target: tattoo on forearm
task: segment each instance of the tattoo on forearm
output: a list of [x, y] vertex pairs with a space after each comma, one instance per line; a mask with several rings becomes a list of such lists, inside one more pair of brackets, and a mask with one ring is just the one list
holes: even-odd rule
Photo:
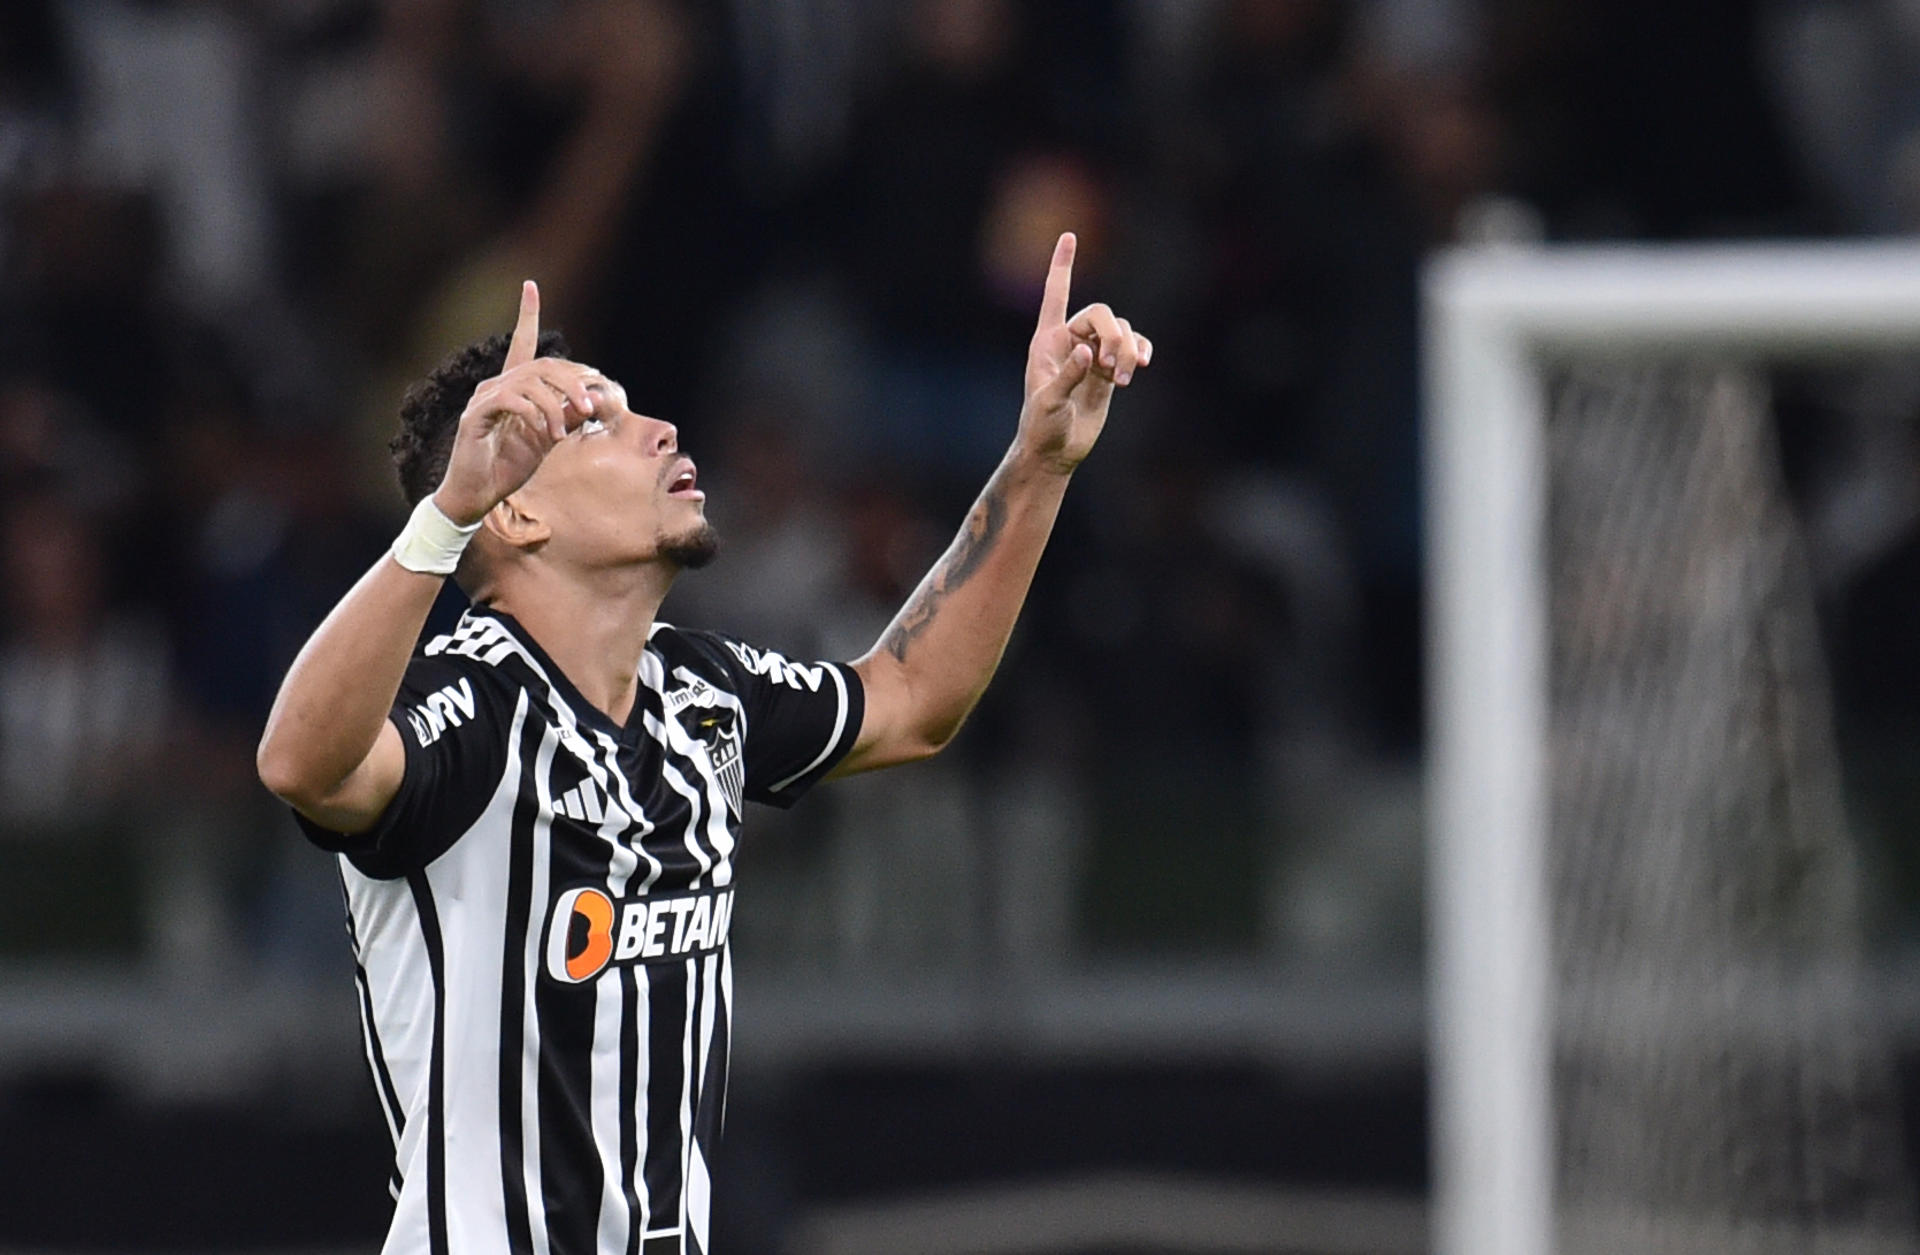
[[978, 569], [996, 543], [1005, 520], [1006, 507], [997, 482], [991, 482], [973, 506], [959, 535], [886, 630], [881, 644], [899, 661], [904, 661], [910, 644], [932, 623], [947, 595], [964, 585]]

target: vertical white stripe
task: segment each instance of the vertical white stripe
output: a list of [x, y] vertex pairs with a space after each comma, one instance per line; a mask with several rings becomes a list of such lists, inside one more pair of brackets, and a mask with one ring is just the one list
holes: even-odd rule
[[704, 1082], [711, 1052], [715, 1020], [718, 987], [719, 955], [714, 953], [699, 961], [702, 990], [702, 1001], [699, 1030], [698, 1069], [695, 1075], [696, 1084]]
[[533, 772], [539, 808], [533, 830], [532, 871], [530, 895], [531, 908], [525, 941], [522, 1075], [521, 1080], [523, 1171], [534, 1255], [548, 1255], [549, 1248], [540, 1169], [540, 1119], [538, 1107], [538, 1062], [540, 1042], [535, 996], [540, 970], [540, 951], [549, 896], [552, 799], [549, 778], [559, 735], [550, 725], [544, 729]]
[[[708, 1236], [710, 1201], [710, 1183], [703, 1151], [690, 1132], [688, 1138], [688, 1152], [685, 1188], [689, 1226], [703, 1252], [710, 1250]], [[691, 1079], [689, 1093], [698, 1085], [703, 1088], [711, 1055], [716, 1018], [722, 961], [721, 955], [715, 953], [700, 961], [703, 994], [699, 1030], [698, 1070]], [[702, 1104], [712, 1103], [714, 1096], [701, 1089], [700, 1098]]]
[[[640, 842], [653, 826], [645, 817], [643, 808], [632, 797], [618, 762], [616, 742], [597, 729], [588, 729], [595, 743], [586, 743], [590, 755], [584, 762], [591, 783], [583, 782], [579, 789], [586, 804], [588, 821], [598, 825], [597, 835], [609, 845], [609, 882], [615, 899], [622, 897], [641, 856], [636, 850]], [[625, 813], [611, 801], [616, 790], [625, 794], [630, 805]], [[603, 793], [609, 800], [603, 808], [600, 798]], [[629, 827], [636, 829], [629, 837]]]
[[701, 1149], [696, 1144], [689, 1155], [684, 1187], [688, 1228], [703, 1254], [711, 1251], [709, 1239], [709, 1221], [711, 1198], [711, 1185], [709, 1172]]
[[378, 1101], [397, 1155], [400, 1145], [399, 1113], [389, 1101], [385, 1086], [381, 1080], [384, 1064], [376, 1053], [375, 1028], [370, 1009], [371, 996], [362, 977], [356, 976], [357, 991], [361, 994], [359, 1009], [363, 1032], [363, 1044]]
[[374, 1022], [406, 1122], [394, 1157], [403, 1180], [384, 1250], [397, 1254], [427, 1251], [427, 1194], [426, 1145], [428, 1085], [433, 1019], [433, 981], [416, 910], [405, 880], [381, 881], [364, 876], [342, 855], [339, 860], [374, 1011]]
[[601, 749], [606, 766], [594, 765], [594, 778], [612, 786], [607, 789], [610, 796], [616, 793], [635, 826], [624, 844], [618, 840], [625, 827], [611, 809], [600, 833], [625, 853], [625, 858], [616, 857], [614, 867], [619, 878], [618, 889], [624, 895], [629, 878], [643, 859], [649, 870], [637, 892], [643, 893], [649, 890], [663, 871], [662, 863], [644, 848], [644, 838], [655, 829], [632, 791], [624, 772], [619, 769], [617, 743], [605, 733], [595, 730], [593, 734]]
[[[700, 817], [704, 810], [710, 816], [714, 800], [711, 782], [701, 781], [708, 787], [697, 791], [679, 769], [663, 758], [662, 773], [672, 787], [689, 801], [689, 817], [683, 832], [683, 845], [693, 855], [699, 869], [690, 883], [692, 887], [699, 887], [702, 879], [712, 873], [715, 863], [699, 840]], [[704, 796], [705, 806], [701, 804]]]
[[450, 1250], [485, 1250], [504, 1237], [505, 1202], [499, 1167], [499, 1058], [502, 990], [499, 931], [508, 913], [512, 818], [522, 787], [521, 734], [530, 708], [529, 695], [521, 690], [508, 731], [506, 766], [484, 811], [460, 841], [425, 870], [440, 918], [445, 986], [444, 1073], [445, 1155]]
[[620, 1034], [625, 985], [620, 968], [612, 966], [596, 983], [595, 1015], [590, 1076], [590, 1118], [593, 1138], [603, 1171], [597, 1246], [601, 1252], [624, 1252], [629, 1220], [620, 1171], [620, 1086], [622, 1058]]
[[682, 1038], [682, 1077], [680, 1113], [681, 1190], [679, 1224], [684, 1234], [687, 1226], [689, 1201], [688, 1174], [693, 1144], [692, 1129], [692, 1097], [697, 1079], [693, 1070], [695, 1017], [693, 1011], [694, 992], [698, 983], [698, 960], [688, 959], [684, 965], [685, 979], [688, 996]]
[[[733, 999], [733, 976], [730, 941], [723, 944], [720, 952], [721, 966], [720, 980], [723, 1003], [721, 1011], [724, 1016], [727, 1029], [726, 1042], [726, 1056], [723, 1062], [723, 1075], [731, 1076], [731, 1048], [733, 1040], [731, 1015]], [[719, 1126], [724, 1129], [727, 1095], [723, 1095], [723, 1102], [719, 1115]]]
[[651, 1010], [650, 968], [643, 966], [633, 968], [637, 993], [634, 1008], [638, 1038], [635, 1060], [635, 1102], [636, 1152], [632, 1170], [632, 1186], [640, 1205], [639, 1222], [643, 1235], [653, 1227], [654, 1219], [645, 1174], [648, 1143], [648, 1093], [651, 1055], [649, 1034]]
[[698, 840], [702, 807], [694, 802], [695, 795], [676, 768], [663, 757], [663, 772], [676, 790], [688, 798], [692, 809], [684, 836], [684, 844], [700, 866], [699, 877], [713, 876], [712, 885], [722, 887], [731, 882], [731, 863], [728, 857], [735, 844], [726, 825], [726, 806], [720, 782], [708, 766], [704, 751], [698, 752], [692, 741], [673, 719], [663, 721], [646, 712], [643, 721], [646, 731], [662, 746], [689, 760], [699, 772], [705, 801], [705, 829], [716, 856], [710, 856]]
[[[701, 793], [692, 787], [674, 764], [663, 755], [661, 762], [661, 776], [667, 784], [687, 802], [690, 814], [683, 836], [684, 845], [694, 857], [699, 867], [692, 884], [697, 887], [701, 878], [713, 869], [713, 861], [696, 839], [696, 831], [702, 808]], [[660, 724], [649, 715], [646, 721], [650, 732]], [[650, 882], [642, 888], [643, 892], [652, 887]]]

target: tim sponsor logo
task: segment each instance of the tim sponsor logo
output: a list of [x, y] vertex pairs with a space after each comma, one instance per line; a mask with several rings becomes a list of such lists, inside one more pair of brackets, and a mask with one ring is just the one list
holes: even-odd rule
[[555, 980], [572, 985], [594, 979], [610, 965], [675, 961], [716, 952], [725, 944], [730, 930], [733, 900], [733, 887], [662, 896], [635, 897], [615, 903], [606, 892], [593, 886], [566, 890], [556, 899], [549, 923], [545, 955], [547, 973]]

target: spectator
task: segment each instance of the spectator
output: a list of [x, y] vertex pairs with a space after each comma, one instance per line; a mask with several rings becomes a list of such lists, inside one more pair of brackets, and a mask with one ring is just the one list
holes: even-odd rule
[[0, 647], [0, 816], [13, 825], [66, 825], [96, 819], [114, 810], [153, 782], [150, 772], [168, 718], [169, 682], [164, 636], [142, 616], [113, 609], [107, 596], [105, 562], [99, 537], [87, 519], [53, 493], [15, 496], [6, 510], [3, 537], [10, 628]]

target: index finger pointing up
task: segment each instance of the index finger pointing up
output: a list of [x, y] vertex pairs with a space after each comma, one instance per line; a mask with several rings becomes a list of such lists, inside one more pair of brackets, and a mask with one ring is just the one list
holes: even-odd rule
[[536, 282], [527, 279], [523, 284], [517, 321], [503, 366], [503, 371], [533, 360], [536, 354], [539, 337], [539, 294]]
[[1067, 315], [1072, 266], [1077, 242], [1074, 233], [1068, 232], [1061, 235], [1054, 250], [1044, 290], [1039, 317], [1039, 327], [1063, 325]]

